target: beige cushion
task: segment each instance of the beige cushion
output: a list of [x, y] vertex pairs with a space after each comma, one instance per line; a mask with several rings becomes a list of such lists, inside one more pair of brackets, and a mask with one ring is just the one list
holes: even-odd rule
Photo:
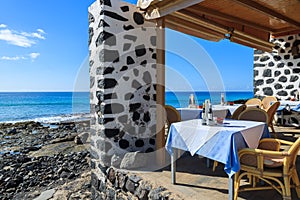
[[283, 164], [283, 158], [279, 158], [265, 157], [264, 161], [264, 165], [267, 167], [273, 168], [282, 166]]

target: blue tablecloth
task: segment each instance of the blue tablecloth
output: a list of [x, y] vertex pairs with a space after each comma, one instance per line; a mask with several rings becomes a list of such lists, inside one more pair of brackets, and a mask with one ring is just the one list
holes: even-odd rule
[[[240, 149], [248, 147], [248, 145], [244, 137], [248, 135], [244, 134], [251, 134], [251, 130], [258, 130], [254, 128], [256, 128], [260, 125], [262, 133], [260, 133], [260, 137], [263, 138], [270, 137], [267, 125], [260, 122], [241, 121], [233, 120], [227, 120], [223, 122], [227, 123], [223, 126], [218, 127], [202, 126], [200, 122], [202, 120], [189, 120], [191, 121], [186, 121], [175, 123], [171, 125], [166, 144], [165, 149], [171, 154], [173, 153], [172, 148], [175, 148], [191, 152], [192, 155], [197, 154], [225, 164], [224, 170], [228, 175], [230, 177], [240, 169], [240, 164], [238, 158], [238, 152]], [[192, 123], [196, 123], [195, 124], [194, 128], [189, 130], [188, 126], [184, 126], [188, 123], [193, 127]], [[259, 139], [261, 138], [257, 138], [257, 146]], [[182, 129], [179, 127], [182, 126]]]
[[284, 109], [290, 109], [295, 111], [300, 112], [300, 101], [280, 101], [280, 105], [278, 109], [276, 110], [280, 112], [281, 111]]

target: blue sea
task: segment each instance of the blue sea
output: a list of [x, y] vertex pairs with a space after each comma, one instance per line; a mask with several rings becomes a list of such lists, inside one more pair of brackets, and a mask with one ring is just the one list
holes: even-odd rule
[[0, 92], [0, 122], [15, 122], [32, 120], [47, 123], [80, 119], [88, 118], [90, 110], [89, 101], [89, 92], [4, 92]]
[[221, 100], [221, 93], [224, 93], [225, 101], [225, 102], [229, 102], [237, 100], [244, 100], [252, 98], [254, 95], [254, 93], [249, 91], [244, 91], [216, 92], [210, 92], [203, 91], [199, 92], [166, 92], [165, 100], [165, 104], [174, 106], [175, 108], [184, 107], [188, 107], [189, 103], [189, 98], [192, 93], [195, 97], [196, 105], [202, 105], [206, 98], [211, 100], [212, 104], [220, 104]]
[[[90, 107], [89, 102], [89, 92], [4, 92], [0, 93], [0, 122], [16, 122], [32, 120], [45, 123], [49, 123], [72, 120], [80, 120], [89, 118]], [[210, 99], [213, 104], [217, 104], [220, 103], [221, 96], [221, 92], [166, 92], [166, 104], [176, 107], [187, 107], [188, 105], [190, 93], [195, 95], [196, 104], [202, 104], [205, 99]], [[242, 99], [247, 99], [253, 97], [253, 92], [225, 92], [225, 101], [232, 101]]]

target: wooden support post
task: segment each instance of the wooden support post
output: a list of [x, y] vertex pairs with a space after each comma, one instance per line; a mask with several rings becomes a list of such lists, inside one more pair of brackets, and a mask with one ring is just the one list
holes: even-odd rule
[[165, 144], [165, 124], [164, 118], [165, 112], [164, 108], [165, 102], [165, 27], [164, 18], [159, 18], [161, 19], [157, 19], [157, 23], [156, 27], [157, 31], [157, 38], [156, 42], [157, 48], [157, 60], [156, 71], [157, 75], [156, 86], [156, 99], [157, 103], [156, 112], [156, 152], [158, 152], [157, 159], [157, 161], [159, 165], [164, 164], [165, 160], [165, 151], [160, 151], [161, 148], [164, 148]]

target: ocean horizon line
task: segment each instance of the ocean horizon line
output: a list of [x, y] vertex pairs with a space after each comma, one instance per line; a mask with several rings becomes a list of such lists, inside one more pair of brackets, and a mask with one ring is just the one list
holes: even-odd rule
[[253, 90], [167, 90], [164, 92], [253, 92]]
[[52, 93], [56, 93], [71, 92], [69, 93], [73, 92], [71, 93], [82, 92], [91, 92], [89, 91], [0, 91], [0, 93], [38, 93], [45, 92]]
[[[165, 92], [253, 92], [253, 90], [165, 90]], [[91, 92], [89, 91], [70, 91], [68, 90], [64, 91], [58, 90], [60, 91], [47, 91], [49, 90], [43, 91], [37, 91], [33, 90], [35, 91], [0, 91], [0, 93], [21, 93], [32, 92], [30, 93], [38, 92], [36, 93], [41, 92], [71, 92]]]

